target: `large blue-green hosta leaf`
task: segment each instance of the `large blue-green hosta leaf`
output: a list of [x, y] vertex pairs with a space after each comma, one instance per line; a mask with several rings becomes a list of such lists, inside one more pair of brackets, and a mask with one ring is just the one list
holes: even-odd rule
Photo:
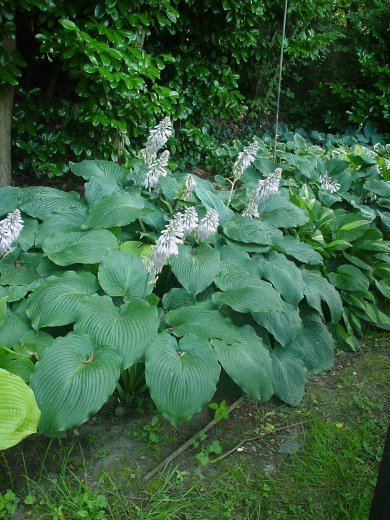
[[313, 311], [308, 313], [303, 313], [302, 319], [304, 332], [303, 349], [303, 359], [306, 369], [311, 373], [317, 373], [332, 367], [334, 360], [334, 341], [326, 326], [319, 315]]
[[0, 218], [15, 210], [18, 206], [18, 202], [19, 188], [9, 186], [5, 186], [0, 188]]
[[192, 333], [200, 337], [207, 339], [215, 338], [225, 340], [229, 342], [236, 337], [238, 329], [231, 323], [229, 319], [224, 317], [218, 310], [211, 310], [205, 309], [199, 306], [188, 306], [175, 309], [167, 313], [165, 319], [167, 323], [172, 329], [172, 333], [178, 336], [184, 336]]
[[85, 225], [90, 228], [112, 228], [118, 226], [125, 226], [131, 223], [145, 215], [150, 213], [150, 209], [145, 207], [145, 199], [136, 194], [124, 193], [117, 193], [115, 192], [99, 200], [91, 207]]
[[71, 332], [67, 336], [57, 338], [52, 346], [44, 352], [42, 359], [37, 362], [35, 371], [30, 380], [30, 385], [35, 394], [41, 413], [41, 417], [38, 428], [39, 432], [49, 436], [81, 424], [98, 411], [113, 392], [120, 373], [121, 357], [115, 349], [106, 345], [100, 345], [95, 342], [86, 334]]
[[111, 296], [122, 296], [131, 299], [143, 299], [152, 292], [154, 285], [150, 283], [153, 278], [146, 270], [140, 257], [129, 252], [121, 251], [113, 251], [103, 258], [99, 266], [98, 278], [101, 285], [105, 292]]
[[274, 382], [274, 391], [276, 396], [292, 406], [298, 406], [304, 394], [304, 390], [306, 379], [306, 374], [301, 352], [294, 346], [277, 347], [272, 350]]
[[260, 218], [278, 228], [290, 228], [302, 225], [309, 221], [309, 215], [307, 211], [295, 205], [284, 195], [278, 193], [269, 197], [264, 203], [260, 205]]
[[214, 209], [216, 210], [219, 216], [220, 223], [223, 224], [232, 218], [233, 218], [234, 214], [232, 210], [227, 207], [218, 196], [210, 182], [196, 177], [196, 184], [195, 191], [196, 195], [200, 200], [207, 210]]
[[270, 252], [269, 254], [262, 257], [259, 256], [257, 260], [259, 270], [261, 277], [270, 281], [273, 285], [282, 295], [285, 300], [296, 306], [297, 306], [303, 297], [304, 287], [305, 287], [300, 269], [291, 261], [287, 260], [285, 256], [275, 252]]
[[117, 239], [110, 231], [103, 229], [89, 231], [69, 232], [63, 236], [58, 234], [49, 237], [44, 240], [42, 248], [51, 261], [58, 265], [63, 266], [70, 265], [75, 263], [90, 264], [94, 264], [100, 262], [107, 252], [117, 247]]
[[45, 239], [50, 236], [58, 234], [64, 234], [73, 231], [79, 231], [87, 216], [87, 208], [85, 207], [78, 208], [57, 212], [46, 217], [39, 227], [36, 237], [36, 245], [41, 247]]
[[72, 271], [68, 271], [60, 276], [51, 276], [39, 286], [35, 290], [29, 297], [27, 309], [27, 314], [31, 320], [33, 327], [37, 329], [50, 326], [50, 327], [66, 325], [75, 321], [78, 306], [85, 296], [95, 293], [98, 288], [96, 277], [89, 273], [77, 273]]
[[322, 316], [323, 316], [321, 301], [325, 301], [331, 314], [331, 321], [336, 324], [341, 318], [343, 310], [341, 297], [333, 285], [319, 273], [312, 271], [302, 270], [303, 279], [305, 283], [305, 288], [304, 292], [308, 305], [313, 308]]
[[39, 419], [40, 413], [33, 391], [25, 384], [21, 378], [0, 368], [0, 450], [4, 450], [13, 446], [29, 435], [36, 433]]
[[148, 346], [145, 359], [146, 370], [145, 372], [146, 382], [150, 390], [151, 396], [157, 407], [166, 418], [175, 426], [190, 418], [201, 409], [211, 398], [215, 392], [220, 372], [220, 366], [215, 352], [208, 341], [192, 334], [183, 337], [179, 342], [172, 336], [166, 333], [162, 333]]
[[308, 244], [300, 242], [297, 238], [290, 236], [285, 236], [282, 238], [278, 238], [273, 240], [273, 249], [293, 257], [302, 262], [312, 265], [318, 265], [323, 263], [322, 256], [317, 252]]
[[44, 257], [41, 253], [29, 253], [25, 252], [20, 254], [20, 250], [16, 250], [3, 257], [0, 261], [0, 271], [1, 275], [0, 280], [0, 285], [20, 286], [27, 285], [35, 281], [38, 277], [37, 268]]
[[89, 207], [93, 206], [97, 201], [103, 198], [116, 192], [121, 192], [122, 189], [118, 182], [115, 178], [109, 177], [92, 177], [89, 182], [85, 183], [85, 197]]
[[253, 398], [266, 401], [273, 395], [273, 383], [272, 360], [268, 350], [263, 344], [261, 339], [257, 336], [252, 328], [248, 326], [244, 326], [240, 328], [240, 336], [236, 338], [231, 342], [226, 342], [215, 339], [211, 341], [213, 346], [217, 353], [218, 359], [227, 373], [244, 392]]
[[180, 308], [184, 306], [192, 306], [196, 305], [196, 300], [195, 296], [184, 288], [172, 288], [164, 295], [162, 299], [162, 303], [163, 307], [167, 310], [172, 310]]
[[27, 319], [20, 316], [9, 311], [5, 317], [0, 327], [0, 346], [4, 346], [11, 347], [15, 344], [19, 343], [20, 339], [31, 329], [30, 325]]
[[124, 304], [120, 308], [116, 307], [108, 296], [93, 295], [79, 306], [75, 330], [89, 334], [96, 343], [112, 346], [122, 356], [122, 370], [131, 366], [143, 357], [146, 346], [157, 336], [158, 324], [157, 308], [148, 305], [145, 301], [137, 301]]
[[283, 311], [283, 303], [278, 292], [273, 288], [271, 284], [248, 274], [234, 271], [225, 272], [218, 275], [215, 280], [216, 286], [224, 292], [215, 292], [212, 297], [213, 302], [218, 305], [227, 305], [239, 312], [245, 313], [250, 312], [273, 312], [277, 313]]
[[182, 286], [195, 295], [203, 291], [212, 283], [220, 268], [220, 257], [219, 252], [208, 244], [203, 242], [198, 247], [194, 248], [183, 245], [179, 246], [179, 255], [171, 257], [170, 264], [173, 272]]
[[129, 173], [128, 170], [114, 162], [102, 160], [85, 160], [79, 163], [70, 163], [70, 170], [77, 175], [82, 177], [86, 180], [89, 180], [95, 177], [104, 178], [111, 178], [116, 180], [121, 185], [123, 184], [126, 177]]
[[339, 266], [336, 271], [328, 274], [328, 278], [333, 285], [339, 289], [350, 291], [363, 291], [367, 290], [369, 286], [369, 282], [367, 278], [360, 269], [352, 265], [344, 264]]
[[79, 209], [84, 207], [85, 203], [81, 201], [78, 193], [74, 192], [66, 192], [53, 188], [48, 187], [34, 186], [35, 187], [23, 188], [19, 193], [19, 208], [32, 217], [42, 220], [47, 216], [57, 211], [63, 211], [72, 208]]
[[267, 246], [272, 244], [272, 238], [279, 236], [278, 231], [267, 223], [260, 220], [245, 218], [239, 215], [235, 215], [233, 220], [226, 222], [223, 226], [223, 233], [230, 239], [246, 243], [253, 243]]
[[282, 346], [289, 344], [302, 334], [302, 324], [299, 311], [290, 304], [286, 302], [282, 302], [284, 307], [281, 312], [258, 312], [252, 313], [253, 319], [268, 331]]

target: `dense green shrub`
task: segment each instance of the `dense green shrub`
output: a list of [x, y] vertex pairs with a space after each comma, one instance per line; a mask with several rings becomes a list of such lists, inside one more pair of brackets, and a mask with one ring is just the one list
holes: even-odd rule
[[24, 228], [0, 263], [0, 294], [6, 307], [0, 328], [0, 367], [20, 375], [32, 387], [42, 414], [38, 430], [50, 436], [83, 422], [103, 405], [116, 388], [123, 399], [127, 390], [144, 390], [146, 384], [159, 411], [175, 425], [189, 418], [212, 398], [222, 369], [253, 399], [267, 400], [274, 394], [293, 406], [300, 404], [307, 375], [331, 368], [333, 362], [335, 342], [344, 348], [355, 349], [366, 324], [389, 330], [389, 210], [390, 171], [389, 146], [377, 144], [374, 150], [336, 140], [321, 147], [296, 135], [278, 147], [278, 163], [271, 161], [272, 140], [256, 138], [245, 148], [236, 143], [231, 172], [217, 180], [222, 189], [208, 179], [168, 170], [168, 151], [158, 152], [173, 131], [167, 117], [150, 135], [145, 147], [128, 169], [109, 161], [84, 161], [70, 166], [73, 172], [85, 180], [85, 196], [44, 187], [0, 189], [0, 214], [9, 216], [0, 223], [1, 242], [9, 246], [6, 230], [19, 225], [17, 207], [23, 212]]

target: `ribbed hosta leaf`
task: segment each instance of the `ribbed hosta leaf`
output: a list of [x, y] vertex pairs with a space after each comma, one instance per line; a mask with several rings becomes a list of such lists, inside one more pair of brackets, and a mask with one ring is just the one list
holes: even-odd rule
[[207, 210], [214, 209], [216, 210], [219, 216], [220, 223], [223, 224], [232, 218], [234, 214], [219, 198], [213, 187], [209, 181], [196, 177], [196, 186], [194, 190], [197, 196], [200, 200]]
[[89, 273], [77, 273], [72, 271], [68, 271], [60, 276], [51, 276], [39, 286], [35, 290], [29, 297], [27, 309], [27, 313], [35, 330], [44, 327], [62, 326], [74, 322], [76, 318], [77, 308], [81, 301], [88, 295], [95, 293], [98, 288], [96, 277]]
[[13, 446], [29, 435], [36, 433], [39, 419], [40, 413], [33, 391], [18, 376], [8, 373], [6, 370], [0, 369], [0, 450], [4, 450]]
[[89, 182], [86, 183], [84, 187], [85, 191], [85, 197], [87, 201], [89, 207], [90, 207], [99, 200], [113, 193], [122, 191], [122, 189], [115, 178], [111, 177], [92, 177]]
[[20, 341], [20, 345], [14, 345], [13, 350], [14, 348], [15, 352], [22, 353], [31, 357], [38, 359], [42, 356], [43, 352], [53, 344], [54, 338], [50, 335], [45, 332], [41, 331], [36, 331], [31, 330], [24, 334]]
[[168, 325], [172, 326], [172, 333], [178, 336], [181, 336], [192, 333], [200, 337], [208, 339], [215, 338], [225, 340], [229, 342], [236, 336], [238, 329], [226, 318], [218, 311], [205, 309], [198, 306], [188, 306], [173, 310], [167, 313], [165, 319]]
[[277, 251], [291, 256], [304, 263], [312, 265], [318, 265], [323, 263], [321, 255], [317, 252], [308, 244], [300, 242], [297, 238], [290, 236], [285, 236], [279, 239], [274, 239], [273, 244], [273, 249]]
[[0, 188], [0, 218], [15, 210], [18, 206], [18, 200], [19, 188], [9, 186], [5, 186]]
[[172, 288], [169, 292], [165, 293], [162, 299], [162, 304], [166, 310], [171, 310], [179, 308], [185, 306], [191, 306], [196, 305], [196, 300], [195, 296], [184, 288]]
[[20, 248], [24, 251], [28, 251], [30, 249], [34, 246], [39, 226], [38, 220], [25, 217], [24, 220], [24, 227], [21, 232], [17, 239], [14, 243], [14, 245], [19, 244]]
[[250, 219], [244, 218], [239, 215], [235, 215], [234, 219], [225, 223], [223, 226], [223, 233], [230, 239], [246, 243], [254, 243], [264, 245], [270, 245], [272, 242], [272, 236], [274, 232], [269, 224], [260, 220]]
[[42, 248], [50, 259], [56, 264], [61, 266], [70, 265], [75, 263], [90, 264], [94, 264], [100, 262], [110, 249], [115, 249], [117, 246], [117, 240], [113, 234], [109, 231], [104, 229], [95, 230], [80, 232], [68, 232], [64, 236], [56, 234], [45, 239]]
[[270, 252], [267, 256], [259, 257], [258, 264], [261, 277], [270, 281], [273, 285], [282, 295], [285, 300], [296, 306], [297, 306], [303, 297], [304, 285], [301, 272], [292, 261], [287, 260], [284, 255], [274, 252]]
[[375, 283], [376, 287], [380, 293], [388, 299], [390, 300], [390, 279], [385, 279], [381, 280], [375, 280]]
[[4, 349], [4, 347], [0, 347], [0, 368], [5, 370], [20, 377], [24, 381], [28, 383], [30, 377], [34, 370], [34, 365], [32, 361], [27, 356], [19, 354], [15, 352], [2, 352]]
[[37, 268], [39, 264], [43, 259], [43, 255], [39, 253], [19, 253], [16, 249], [15, 251], [7, 255], [0, 260], [0, 271], [1, 275], [0, 280], [0, 284], [13, 286], [22, 285], [27, 285], [35, 281], [38, 277]]
[[96, 343], [112, 346], [122, 355], [122, 370], [128, 368], [143, 357], [146, 347], [157, 335], [158, 326], [157, 307], [151, 307], [144, 301], [131, 302], [123, 305], [119, 308], [114, 305], [110, 297], [94, 295], [79, 306], [78, 318], [75, 325], [75, 330], [88, 333]]
[[31, 328], [28, 321], [20, 316], [12, 313], [9, 311], [0, 327], [0, 345], [4, 346], [11, 347], [15, 344], [19, 343], [20, 340]]
[[225, 292], [217, 292], [213, 294], [212, 299], [215, 304], [220, 305], [227, 305], [239, 312], [245, 313], [248, 312], [273, 312], [277, 313], [283, 310], [283, 304], [279, 293], [273, 288], [271, 284], [260, 279], [245, 273], [233, 272], [222, 272], [216, 277], [215, 282], [218, 288]]
[[268, 349], [264, 347], [261, 339], [254, 332], [252, 328], [248, 326], [240, 327], [241, 338], [229, 343], [216, 339], [212, 340], [212, 344], [217, 353], [218, 359], [225, 370], [228, 374], [242, 390], [252, 398], [266, 401], [273, 395], [273, 384], [272, 361]]
[[6, 297], [8, 302], [13, 302], [21, 300], [26, 294], [28, 290], [26, 286], [14, 285], [16, 286], [0, 286], [0, 298]]
[[331, 321], [336, 324], [341, 318], [343, 310], [341, 297], [333, 285], [328, 282], [328, 280], [323, 277], [318, 273], [311, 271], [303, 270], [302, 273], [305, 286], [304, 292], [308, 305], [316, 310], [322, 317], [323, 315], [321, 305], [321, 301], [325, 301], [331, 313]]
[[295, 205], [283, 195], [278, 193], [273, 195], [260, 206], [260, 213], [263, 220], [278, 228], [290, 228], [302, 225], [309, 221], [309, 215], [307, 211]]
[[157, 407], [166, 418], [175, 426], [190, 418], [202, 408], [211, 398], [215, 392], [220, 372], [220, 367], [218, 363], [216, 354], [207, 340], [191, 335], [185, 336], [177, 343], [176, 339], [166, 333], [161, 333], [147, 348], [145, 361], [146, 369], [146, 382], [150, 390], [151, 396]]
[[288, 303], [283, 302], [284, 308], [282, 312], [257, 312], [252, 314], [255, 321], [265, 328], [283, 346], [293, 341], [302, 334], [302, 324], [298, 310]]
[[213, 282], [215, 277], [219, 271], [220, 265], [220, 259], [219, 252], [208, 244], [204, 242], [197, 247], [193, 249], [189, 246], [183, 245], [179, 246], [179, 254], [172, 257], [170, 261], [171, 269], [182, 286], [195, 295], [201, 292], [205, 289]]
[[145, 207], [145, 202], [143, 198], [137, 194], [123, 193], [114, 193], [97, 201], [90, 210], [86, 222], [86, 226], [90, 228], [111, 228], [117, 226], [124, 226], [129, 224], [140, 218], [151, 211]]
[[30, 380], [30, 385], [35, 394], [41, 413], [41, 417], [38, 428], [39, 432], [50, 436], [83, 423], [92, 415], [97, 412], [113, 392], [120, 373], [121, 357], [112, 347], [97, 344], [86, 334], [70, 332], [67, 336], [57, 338], [52, 346], [44, 352], [42, 359], [37, 362], [35, 371]]
[[302, 319], [304, 331], [303, 352], [303, 359], [306, 369], [311, 373], [317, 373], [332, 367], [334, 360], [334, 341], [326, 326], [319, 315], [313, 311], [309, 313], [303, 313]]
[[252, 275], [257, 276], [259, 275], [258, 264], [252, 259], [251, 259], [248, 253], [240, 248], [234, 245], [229, 244], [225, 246], [220, 247], [219, 250], [221, 261], [220, 263], [221, 271], [232, 271], [245, 272]]
[[390, 181], [378, 180], [373, 180], [375, 179], [365, 182], [363, 186], [365, 189], [375, 193], [383, 197], [389, 198], [390, 196]]
[[54, 213], [45, 218], [45, 219], [39, 227], [36, 238], [36, 246], [42, 246], [44, 240], [48, 237], [59, 233], [62, 235], [71, 231], [80, 231], [81, 225], [85, 222], [87, 214], [87, 209], [84, 207]]
[[66, 210], [70, 208], [81, 208], [85, 206], [76, 192], [65, 192], [54, 188], [35, 186], [34, 187], [24, 188], [19, 192], [19, 208], [32, 217], [42, 220], [47, 216], [52, 213]]
[[274, 391], [276, 396], [292, 406], [298, 406], [304, 394], [304, 390], [306, 379], [306, 375], [303, 362], [301, 358], [301, 354], [293, 347], [277, 347], [272, 350], [274, 382]]
[[101, 285], [105, 292], [111, 296], [122, 296], [131, 299], [143, 299], [151, 293], [154, 287], [150, 282], [153, 278], [146, 270], [142, 262], [141, 258], [131, 253], [120, 251], [113, 251], [103, 258], [99, 266], [98, 278]]
[[328, 278], [333, 285], [339, 289], [350, 291], [363, 291], [367, 290], [369, 285], [369, 281], [359, 268], [352, 265], [344, 264], [339, 266], [336, 271], [328, 274]]
[[126, 241], [121, 243], [119, 247], [120, 251], [124, 251], [140, 257], [146, 257], [150, 255], [154, 248], [154, 246], [150, 244], [145, 244], [140, 241]]
[[70, 163], [70, 168], [75, 175], [81, 176], [85, 179], [88, 180], [94, 177], [106, 177], [115, 179], [121, 186], [129, 172], [123, 167], [114, 162], [101, 160], [85, 160], [79, 163]]

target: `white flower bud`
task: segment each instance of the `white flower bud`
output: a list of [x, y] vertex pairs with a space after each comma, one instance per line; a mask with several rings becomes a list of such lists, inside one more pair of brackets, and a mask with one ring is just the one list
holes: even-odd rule
[[321, 186], [319, 187], [323, 190], [327, 191], [332, 194], [336, 192], [340, 189], [340, 184], [337, 182], [331, 179], [327, 172], [326, 172], [320, 176]]

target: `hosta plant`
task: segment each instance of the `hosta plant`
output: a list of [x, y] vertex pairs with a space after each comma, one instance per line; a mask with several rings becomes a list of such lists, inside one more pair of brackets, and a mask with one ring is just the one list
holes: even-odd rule
[[[266, 401], [273, 395], [294, 406], [303, 398], [306, 376], [332, 367], [336, 339], [341, 342], [365, 312], [356, 306], [367, 301], [381, 319], [370, 322], [386, 328], [389, 323], [380, 305], [387, 305], [388, 242], [383, 241], [378, 218], [350, 220], [348, 210], [332, 206], [331, 200], [345, 197], [354, 180], [341, 178], [342, 172], [316, 170], [308, 177], [296, 163], [300, 156], [281, 151], [277, 165], [270, 160], [268, 143], [257, 139], [241, 150], [227, 175], [226, 189], [219, 189], [208, 179], [182, 172], [169, 172], [169, 151], [161, 151], [172, 133], [172, 124], [166, 117], [150, 134], [149, 139], [130, 170], [108, 161], [84, 161], [70, 166], [73, 172], [85, 180], [84, 195], [43, 187], [18, 188], [10, 187], [0, 189], [0, 215], [7, 215], [20, 209], [24, 227], [0, 260], [0, 297], [3, 303], [3, 318], [0, 330], [0, 366], [22, 377], [35, 394], [41, 414], [38, 431], [52, 436], [83, 422], [100, 409], [116, 388], [122, 398], [128, 389], [147, 388], [158, 409], [175, 426], [188, 419], [211, 400], [223, 370], [249, 397]], [[359, 251], [369, 251], [367, 242], [378, 248], [365, 261]], [[319, 185], [325, 181], [334, 183], [340, 195]], [[375, 262], [375, 266], [364, 271], [361, 262]], [[371, 288], [381, 286], [381, 302]], [[382, 189], [389, 184], [383, 179], [376, 179]], [[358, 234], [345, 237], [336, 233], [353, 232]], [[340, 246], [351, 243], [351, 250]]]

